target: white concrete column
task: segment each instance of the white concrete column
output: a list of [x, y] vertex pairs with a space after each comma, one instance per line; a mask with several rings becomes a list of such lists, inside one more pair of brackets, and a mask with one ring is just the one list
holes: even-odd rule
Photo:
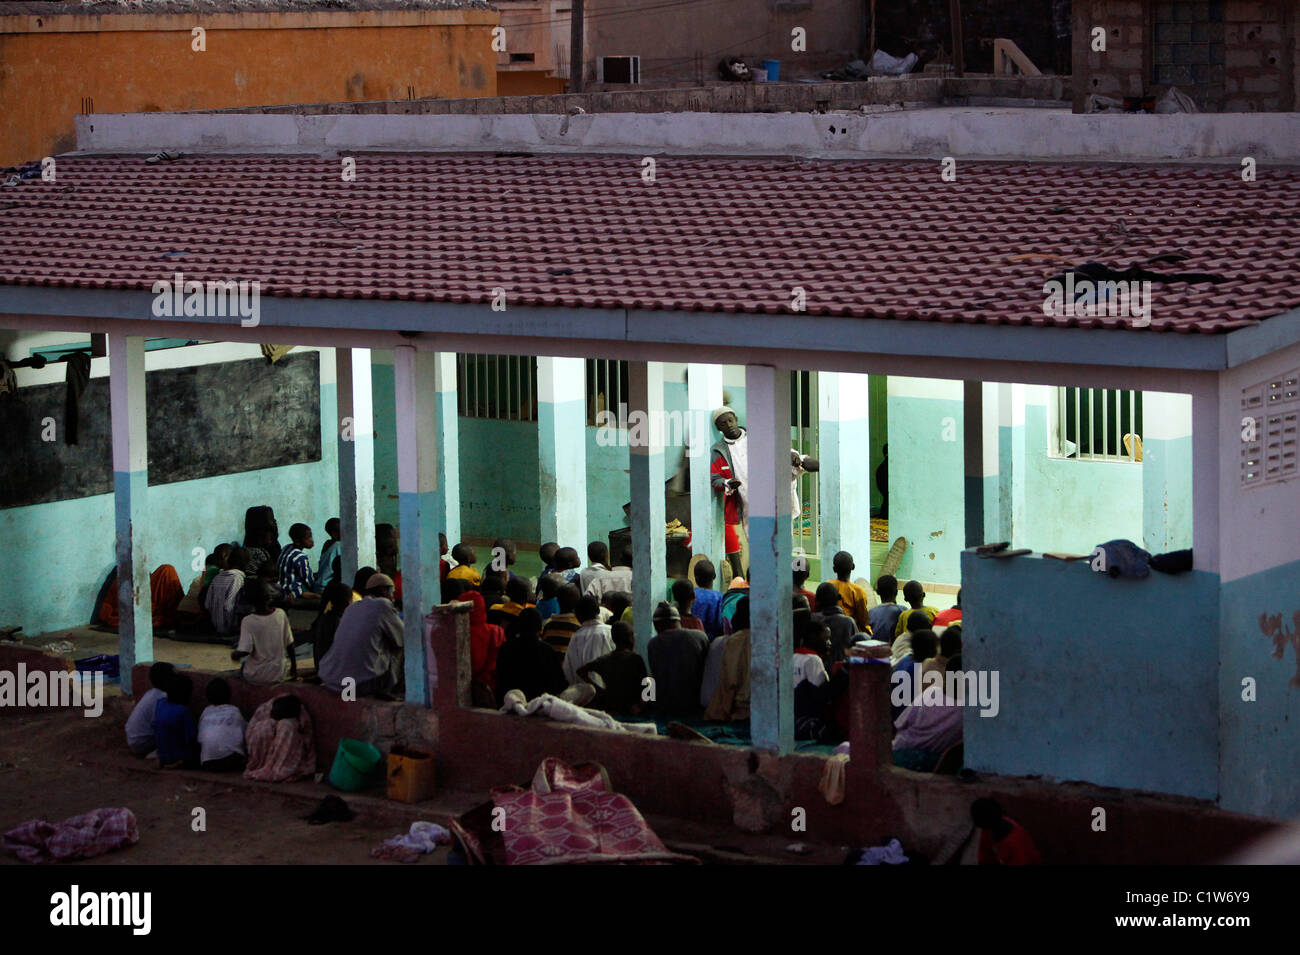
[[440, 528], [439, 405], [441, 400], [436, 373], [440, 355], [405, 346], [394, 349], [400, 528], [402, 571], [406, 701], [430, 704], [430, 689], [427, 685], [423, 631], [424, 617], [440, 599], [438, 532]]
[[540, 496], [540, 539], [575, 548], [582, 556], [589, 541], [587, 535], [586, 458], [585, 359], [537, 357], [539, 482]]
[[684, 431], [690, 442], [690, 480], [692, 553], [705, 554], [717, 568], [725, 559], [724, 527], [721, 504], [710, 483], [711, 449], [714, 438], [712, 414], [723, 402], [723, 366], [692, 363], [687, 366], [688, 394], [688, 423]]
[[630, 458], [631, 528], [633, 547], [633, 598], [634, 630], [638, 652], [645, 656], [649, 641], [654, 634], [652, 618], [655, 605], [666, 598], [665, 481], [663, 410], [663, 367], [661, 363], [632, 361], [629, 366], [628, 439]]
[[1192, 395], [1144, 391], [1142, 396], [1143, 412], [1143, 458], [1142, 465], [1144, 547], [1153, 554], [1192, 547], [1193, 472]]
[[350, 585], [359, 567], [376, 565], [374, 505], [374, 441], [371, 354], [369, 349], [335, 349], [339, 424], [339, 500], [341, 532], [341, 580]]
[[789, 371], [768, 366], [751, 364], [746, 369], [749, 538], [751, 643], [751, 736], [754, 747], [784, 753], [793, 750], [793, 676], [791, 535]]
[[[461, 499], [459, 481], [459, 439], [457, 373], [457, 358], [454, 352], [433, 352], [429, 358], [436, 397], [431, 409], [422, 404], [425, 414], [431, 414], [434, 420], [434, 468], [436, 484], [432, 494], [432, 501], [435, 529], [445, 534], [450, 548], [461, 540]], [[438, 553], [438, 541], [435, 533], [432, 545], [434, 554]]]
[[869, 404], [869, 376], [865, 374], [818, 372], [819, 415], [818, 422], [819, 488], [821, 533], [820, 552], [823, 577], [829, 577], [830, 560], [840, 550], [853, 554], [858, 567], [866, 569], [870, 561], [871, 493], [874, 472], [870, 465]]
[[119, 623], [119, 654], [123, 690], [128, 693], [131, 686], [130, 673], [136, 663], [153, 661], [153, 630], [146, 520], [148, 513], [147, 438], [144, 336], [109, 335], [110, 388], [114, 482]]
[[998, 387], [998, 467], [997, 536], [999, 541], [1011, 541], [1015, 547], [1015, 528], [1024, 518], [1025, 468], [1025, 385], [1000, 383]]

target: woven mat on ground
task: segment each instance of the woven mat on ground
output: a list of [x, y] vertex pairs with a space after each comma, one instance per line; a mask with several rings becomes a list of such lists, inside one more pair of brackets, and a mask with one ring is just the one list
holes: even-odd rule
[[638, 863], [697, 863], [695, 858], [668, 851], [628, 797], [612, 792], [606, 771], [598, 764], [589, 763], [572, 767], [553, 757], [544, 760], [528, 789], [513, 787], [493, 790], [493, 803], [505, 816], [502, 832], [509, 865], [546, 864]]

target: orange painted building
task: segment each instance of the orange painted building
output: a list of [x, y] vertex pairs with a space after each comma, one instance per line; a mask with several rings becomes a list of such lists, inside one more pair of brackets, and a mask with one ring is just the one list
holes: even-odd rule
[[[0, 165], [10, 165], [75, 149], [74, 116], [79, 113], [141, 112], [325, 102], [497, 96], [497, 52], [492, 51], [492, 30], [499, 22], [499, 13], [481, 6], [439, 9], [439, 3], [408, 0], [400, 10], [381, 0], [368, 9], [365, 0], [355, 0], [354, 9], [284, 10], [269, 0], [256, 9], [237, 12], [87, 13], [71, 4], [21, 3], [0, 5], [0, 114], [7, 119], [0, 131]], [[172, 0], [159, 6], [169, 11], [184, 10], [186, 3]], [[121, 3], [97, 9], [130, 10], [132, 6]]]

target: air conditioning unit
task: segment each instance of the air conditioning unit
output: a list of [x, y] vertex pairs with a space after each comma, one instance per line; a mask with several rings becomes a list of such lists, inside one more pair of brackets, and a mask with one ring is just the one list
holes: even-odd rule
[[602, 56], [597, 58], [597, 83], [617, 83], [640, 84], [640, 56], [619, 55], [617, 56]]

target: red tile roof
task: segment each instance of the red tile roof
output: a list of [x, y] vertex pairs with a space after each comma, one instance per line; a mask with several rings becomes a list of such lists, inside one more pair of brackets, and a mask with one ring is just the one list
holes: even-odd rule
[[356, 181], [343, 182], [340, 161], [298, 156], [195, 156], [151, 166], [138, 157], [60, 158], [56, 184], [33, 180], [0, 190], [1, 284], [143, 290], [180, 269], [187, 279], [257, 279], [264, 295], [486, 303], [495, 287], [505, 288], [511, 305], [789, 313], [793, 286], [804, 287], [808, 314], [1011, 325], [1116, 327], [1128, 319], [1045, 317], [1043, 282], [1065, 265], [1096, 261], [1120, 268], [1171, 252], [1187, 258], [1148, 266], [1156, 271], [1221, 273], [1224, 283], [1155, 285], [1151, 329], [1219, 333], [1300, 307], [1300, 171], [1260, 167], [1258, 182], [1243, 183], [1236, 166], [1025, 164], [959, 161], [957, 182], [942, 182], [939, 162], [658, 157], [656, 182], [645, 183], [637, 156], [506, 156], [459, 154], [358, 154]]

